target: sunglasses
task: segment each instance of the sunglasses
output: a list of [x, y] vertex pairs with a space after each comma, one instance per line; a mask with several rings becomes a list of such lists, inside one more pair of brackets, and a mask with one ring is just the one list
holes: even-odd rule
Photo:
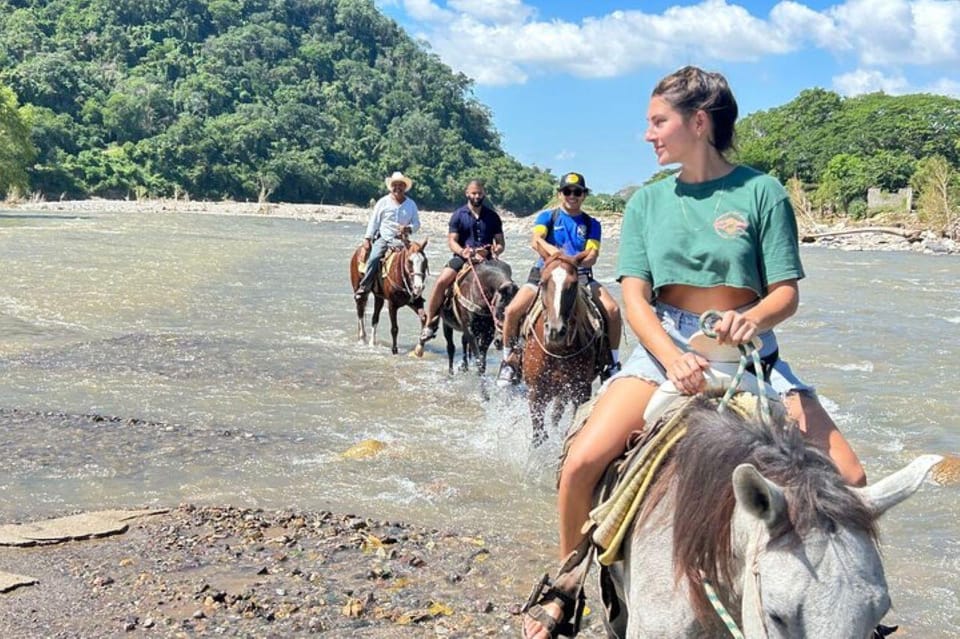
[[568, 196], [581, 197], [586, 192], [582, 189], [576, 188], [565, 188], [560, 191], [564, 196]]

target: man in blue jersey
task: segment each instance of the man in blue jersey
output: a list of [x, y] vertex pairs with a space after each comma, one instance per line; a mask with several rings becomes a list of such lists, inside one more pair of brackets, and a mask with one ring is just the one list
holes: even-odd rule
[[580, 275], [590, 289], [595, 301], [604, 309], [607, 322], [608, 341], [611, 351], [611, 361], [601, 373], [601, 381], [605, 380], [620, 368], [618, 351], [622, 327], [619, 307], [607, 290], [593, 278], [592, 267], [598, 259], [601, 239], [601, 223], [582, 210], [582, 203], [589, 192], [582, 174], [572, 172], [563, 175], [558, 186], [559, 207], [542, 211], [536, 217], [530, 246], [541, 256], [530, 272], [528, 279], [505, 310], [503, 333], [504, 352], [497, 384], [503, 388], [519, 381], [519, 355], [516, 346], [520, 322], [535, 301], [540, 283], [540, 271], [545, 259], [559, 251], [571, 256], [587, 250], [588, 256], [581, 262]]

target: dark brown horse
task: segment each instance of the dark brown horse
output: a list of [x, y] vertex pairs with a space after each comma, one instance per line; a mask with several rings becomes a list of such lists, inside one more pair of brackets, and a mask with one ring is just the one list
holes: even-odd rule
[[[374, 296], [374, 305], [371, 323], [370, 345], [375, 345], [380, 314], [385, 301], [387, 303], [391, 326], [392, 354], [398, 354], [397, 338], [398, 334], [397, 311], [401, 306], [410, 306], [419, 317], [421, 330], [426, 321], [424, 306], [423, 292], [428, 271], [428, 261], [424, 249], [429, 241], [425, 239], [422, 244], [408, 240], [402, 248], [389, 251], [381, 261], [380, 273], [376, 277], [371, 291]], [[363, 275], [362, 264], [366, 260], [365, 250], [361, 244], [353, 253], [350, 263], [350, 278], [352, 290], [356, 290]], [[367, 341], [367, 335], [364, 319], [367, 295], [363, 296], [355, 301], [358, 321], [358, 340]]]
[[541, 270], [541, 280], [538, 299], [525, 322], [522, 332], [525, 339], [522, 360], [522, 377], [527, 386], [529, 407], [533, 428], [533, 444], [539, 446], [547, 437], [544, 422], [544, 415], [549, 404], [553, 402], [552, 423], [556, 427], [567, 403], [572, 404], [574, 410], [590, 398], [592, 382], [599, 370], [598, 366], [607, 348], [602, 310], [593, 302], [589, 289], [579, 284], [577, 268], [586, 256], [584, 252], [572, 257], [558, 253], [547, 259]]
[[[461, 365], [461, 370], [468, 370], [471, 356], [475, 358], [478, 374], [483, 375], [486, 370], [486, 358], [489, 347], [501, 333], [504, 310], [519, 289], [512, 279], [512, 272], [509, 264], [500, 260], [488, 260], [475, 264], [468, 264], [459, 275], [442, 307], [443, 331], [447, 347], [449, 373], [453, 374], [456, 349], [453, 338], [454, 330], [462, 332], [463, 359]], [[423, 346], [422, 340], [414, 350], [418, 355], [422, 354]]]

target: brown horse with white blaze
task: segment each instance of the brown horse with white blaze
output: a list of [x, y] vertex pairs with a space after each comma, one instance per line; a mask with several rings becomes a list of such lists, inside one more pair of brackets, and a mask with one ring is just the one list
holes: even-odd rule
[[[420, 319], [420, 330], [424, 326], [426, 319], [423, 295], [428, 269], [428, 261], [424, 250], [429, 240], [425, 239], [422, 243], [407, 241], [402, 248], [390, 250], [381, 262], [381, 271], [375, 279], [371, 292], [374, 296], [374, 305], [371, 322], [370, 346], [375, 345], [380, 313], [386, 301], [391, 325], [392, 353], [398, 354], [397, 338], [398, 334], [397, 311], [400, 307], [410, 306]], [[366, 258], [362, 244], [352, 254], [349, 272], [352, 290], [356, 290], [363, 275], [362, 265]], [[358, 321], [358, 341], [367, 341], [367, 335], [364, 319], [367, 295], [363, 295], [355, 301]]]
[[567, 402], [572, 404], [574, 410], [590, 398], [592, 381], [597, 375], [602, 356], [607, 346], [602, 312], [592, 300], [589, 289], [579, 284], [578, 267], [588, 253], [584, 252], [572, 257], [559, 253], [547, 258], [542, 268], [538, 303], [533, 309], [524, 327], [525, 343], [522, 360], [522, 377], [527, 386], [529, 407], [533, 428], [533, 444], [538, 445], [547, 438], [544, 422], [544, 415], [549, 404], [553, 402], [552, 425], [557, 426]]

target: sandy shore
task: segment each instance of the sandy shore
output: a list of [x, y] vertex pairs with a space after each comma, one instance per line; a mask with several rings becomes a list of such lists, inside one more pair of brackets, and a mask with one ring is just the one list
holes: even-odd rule
[[[175, 200], [115, 200], [92, 199], [75, 201], [6, 203], [8, 208], [75, 214], [98, 211], [119, 212], [132, 211], [161, 213], [191, 213], [213, 215], [242, 215], [279, 217], [317, 222], [334, 221], [348, 221], [365, 224], [369, 216], [370, 208], [345, 205], [232, 202], [228, 201], [210, 202]], [[960, 254], [960, 242], [943, 238], [925, 230], [916, 241], [885, 233], [863, 233], [827, 237], [813, 241], [812, 245], [851, 251], [877, 250], [884, 251], [911, 251], [934, 255]], [[450, 212], [421, 211], [422, 233], [441, 242], [445, 239]], [[519, 218], [507, 213], [503, 218], [506, 233], [525, 235], [530, 231], [532, 218]], [[617, 214], [601, 214], [604, 238], [619, 238], [621, 217]], [[853, 229], [857, 226], [838, 223], [829, 226], [801, 227], [801, 235], [809, 235]]]

